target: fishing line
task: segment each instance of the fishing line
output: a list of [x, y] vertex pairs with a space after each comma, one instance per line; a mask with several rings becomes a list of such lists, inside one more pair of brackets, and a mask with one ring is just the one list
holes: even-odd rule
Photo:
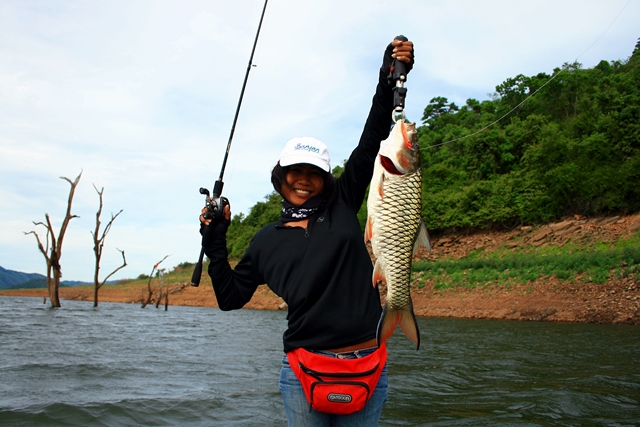
[[576, 61], [587, 52], [598, 42], [602, 39], [602, 38], [609, 30], [617, 20], [625, 9], [626, 9], [631, 2], [633, 0], [629, 0], [627, 3], [621, 10], [617, 15], [611, 22], [604, 32], [602, 33], [600, 37], [593, 42], [583, 53], [578, 56], [574, 62], [578, 62]]
[[[479, 134], [502, 120], [511, 114], [511, 113], [519, 108], [539, 91], [561, 74], [567, 70], [563, 68], [556, 73], [546, 82], [528, 96], [521, 102], [505, 114], [496, 120], [477, 131], [467, 135], [440, 143], [436, 144], [420, 149], [420, 151], [445, 145], [471, 137]], [[588, 52], [593, 46], [599, 42], [602, 37], [606, 34], [628, 6], [632, 0], [628, 0], [625, 6], [620, 11], [600, 36], [584, 51], [574, 60], [574, 64], [578, 59]]]
[[[253, 59], [266, 10], [268, 0], [265, 0], [249, 60], [232, 125], [219, 177], [215, 182], [212, 193], [211, 194], [207, 188], [201, 187], [199, 191], [201, 194], [206, 196], [202, 217], [211, 220], [223, 217], [225, 207], [229, 205], [228, 199], [221, 196], [224, 184], [223, 179], [226, 166], [229, 156], [230, 149], [236, 126], [240, 110], [250, 71], [253, 67]], [[198, 287], [201, 279], [203, 263], [205, 252], [205, 248], [202, 244], [199, 258], [192, 275], [191, 286]]]
[[546, 86], [565, 70], [561, 69], [539, 88], [532, 93], [516, 106], [504, 115], [488, 125], [477, 131], [471, 134], [467, 135], [451, 140], [441, 143], [429, 146], [420, 150], [441, 146], [474, 136], [478, 134], [491, 127], [505, 118], [522, 105], [529, 99], [533, 96], [540, 90]]

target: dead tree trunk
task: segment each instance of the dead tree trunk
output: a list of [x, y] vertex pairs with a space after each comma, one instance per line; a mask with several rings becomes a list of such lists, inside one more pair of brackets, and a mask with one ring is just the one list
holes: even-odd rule
[[110, 230], [115, 219], [122, 213], [122, 209], [115, 215], [111, 214], [111, 219], [105, 227], [101, 235], [100, 234], [100, 227], [101, 223], [100, 219], [103, 206], [103, 197], [104, 187], [99, 191], [94, 184], [94, 188], [99, 196], [99, 208], [96, 214], [96, 225], [93, 236], [95, 260], [94, 281], [94, 307], [98, 307], [98, 293], [100, 289], [112, 275], [127, 265], [124, 251], [116, 249], [121, 252], [123, 259], [123, 264], [112, 272], [100, 283], [99, 279], [100, 262], [102, 257], [104, 244], [106, 236]]
[[94, 276], [94, 307], [98, 307], [98, 293], [99, 289], [103, 286], [110, 277], [118, 271], [126, 266], [127, 266], [125, 255], [124, 251], [116, 248], [122, 255], [123, 260], [123, 264], [114, 270], [107, 276], [103, 280], [103, 281], [98, 283], [97, 278], [97, 270]]
[[40, 222], [32, 222], [36, 226], [40, 225], [46, 227], [46, 243], [44, 246], [39, 236], [35, 231], [25, 232], [25, 234], [33, 234], [37, 241], [38, 247], [45, 258], [47, 266], [47, 285], [49, 298], [51, 302], [51, 307], [60, 307], [59, 292], [59, 286], [62, 275], [60, 261], [62, 254], [62, 250], [63, 240], [70, 220], [79, 216], [72, 215], [71, 211], [74, 194], [82, 173], [81, 171], [74, 181], [64, 177], [60, 177], [71, 185], [68, 198], [66, 214], [57, 237], [56, 236], [48, 213], [45, 213], [46, 223]]
[[145, 308], [151, 301], [153, 296], [153, 292], [151, 286], [151, 282], [155, 268], [154, 266], [154, 268], [149, 276], [147, 297], [142, 299], [143, 300], [141, 308]]
[[143, 308], [144, 308], [150, 303], [151, 303], [153, 296], [153, 291], [151, 287], [151, 283], [153, 276], [154, 272], [156, 271], [158, 267], [169, 255], [166, 255], [164, 258], [155, 264], [149, 276], [148, 287], [148, 291], [147, 298], [143, 300], [142, 307]]
[[163, 278], [164, 276], [164, 269], [159, 269], [157, 275], [158, 273], [159, 281], [159, 288], [158, 293], [159, 293], [158, 297], [156, 301], [155, 307], [158, 308], [161, 302], [162, 298], [164, 294]]
[[158, 276], [160, 280], [159, 287], [159, 294], [158, 298], [156, 302], [156, 308], [158, 308], [161, 303], [163, 298], [165, 299], [165, 311], [169, 310], [168, 309], [168, 302], [169, 288], [168, 284], [164, 284], [164, 275], [165, 269], [159, 269], [158, 272]]

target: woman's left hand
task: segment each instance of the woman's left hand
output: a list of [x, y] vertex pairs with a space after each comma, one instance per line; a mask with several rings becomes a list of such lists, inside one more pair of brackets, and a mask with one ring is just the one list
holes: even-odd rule
[[406, 65], [406, 70], [407, 74], [412, 68], [414, 63], [414, 53], [413, 42], [409, 41], [402, 41], [395, 38], [387, 47], [384, 54], [382, 69], [385, 74], [388, 74], [393, 64], [394, 59], [404, 62]]
[[391, 44], [393, 48], [392, 58], [399, 60], [408, 64], [413, 62], [413, 42], [409, 41], [403, 41], [396, 39], [394, 39]]

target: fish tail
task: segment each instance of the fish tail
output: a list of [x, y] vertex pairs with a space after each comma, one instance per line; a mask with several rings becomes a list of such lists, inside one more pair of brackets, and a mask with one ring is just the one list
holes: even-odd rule
[[413, 342], [416, 344], [416, 350], [418, 350], [420, 345], [420, 336], [419, 329], [412, 305], [410, 305], [406, 308], [401, 310], [391, 309], [386, 302], [377, 328], [377, 341], [379, 345], [387, 340], [394, 332], [398, 325], [399, 325], [404, 334]]
[[387, 303], [385, 303], [381, 316], [378, 323], [376, 336], [378, 345], [379, 346], [384, 342], [393, 334], [398, 325], [400, 321], [400, 314], [397, 310], [389, 308]]
[[401, 311], [400, 327], [406, 336], [412, 341], [416, 344], [416, 350], [418, 350], [420, 346], [420, 336], [419, 329], [416, 317], [413, 309], [413, 305], [409, 304], [407, 308]]

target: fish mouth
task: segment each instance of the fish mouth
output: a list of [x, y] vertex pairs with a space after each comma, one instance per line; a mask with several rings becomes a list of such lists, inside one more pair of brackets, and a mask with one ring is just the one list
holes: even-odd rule
[[399, 171], [391, 159], [385, 156], [381, 155], [380, 156], [380, 160], [381, 164], [386, 171], [390, 174], [395, 175], [403, 175], [403, 173]]

